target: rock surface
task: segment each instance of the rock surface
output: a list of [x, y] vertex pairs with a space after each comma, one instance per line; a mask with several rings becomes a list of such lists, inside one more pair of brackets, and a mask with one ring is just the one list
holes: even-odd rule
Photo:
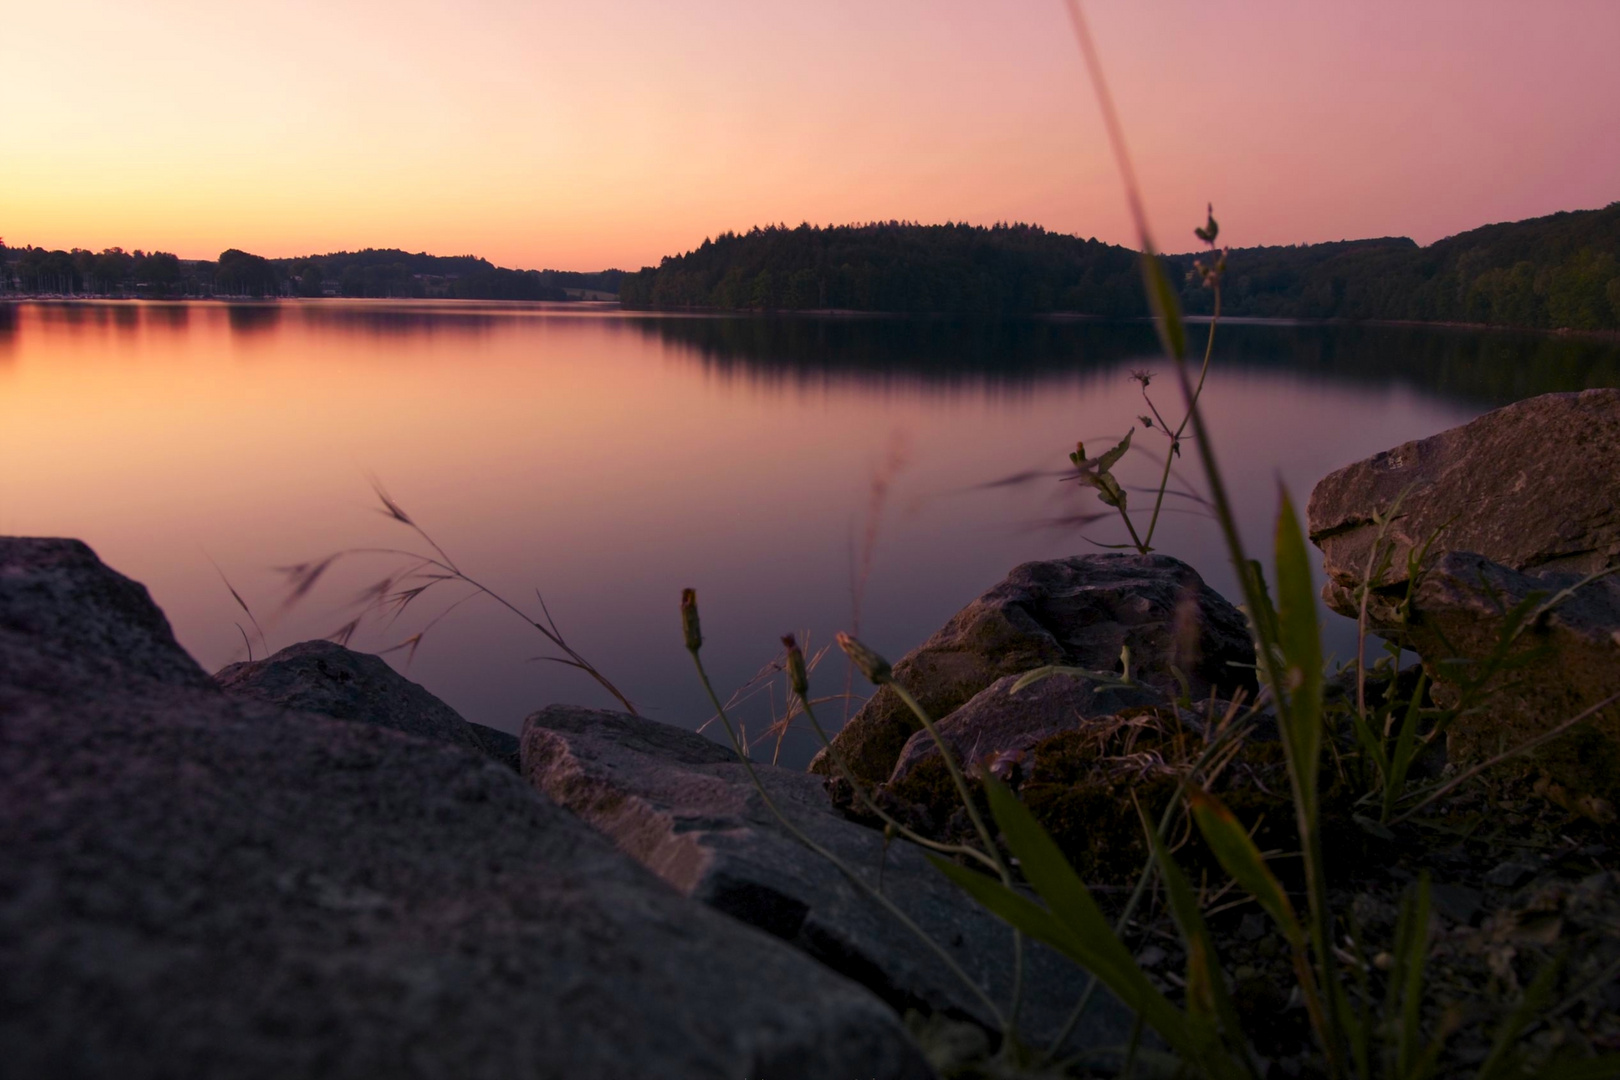
[[[1485, 710], [1456, 719], [1449, 730], [1448, 756], [1460, 761], [1480, 761], [1542, 733], [1620, 691], [1620, 574], [1586, 583], [1522, 634], [1511, 656], [1531, 660], [1501, 673], [1486, 687]], [[1524, 574], [1471, 553], [1446, 553], [1422, 579], [1414, 599], [1414, 617], [1409, 626], [1410, 642], [1437, 683], [1436, 698], [1441, 704], [1455, 705], [1458, 678], [1478, 676], [1475, 664], [1456, 664], [1455, 660], [1478, 661], [1492, 654], [1500, 641], [1506, 613], [1536, 593], [1546, 599], [1583, 580], [1582, 574], [1551, 572]], [[1572, 800], [1593, 795], [1620, 806], [1620, 702], [1575, 728], [1538, 749], [1529, 759], [1570, 790]], [[1588, 804], [1585, 808], [1602, 816], [1601, 808]]]
[[[976, 765], [993, 765], [999, 760], [1016, 759], [1038, 743], [1054, 735], [1082, 727], [1087, 721], [1109, 716], [1129, 707], [1165, 704], [1165, 694], [1150, 687], [1101, 687], [1089, 679], [1056, 675], [1032, 684], [1016, 694], [1011, 690], [1020, 676], [1006, 676], [992, 684], [935, 726], [964, 770]], [[908, 740], [887, 782], [901, 785], [919, 769], [939, 757], [937, 746], [927, 732], [920, 729]]]
[[229, 694], [287, 708], [372, 724], [434, 741], [450, 743], [482, 752], [518, 770], [518, 739], [514, 735], [469, 722], [427, 690], [394, 671], [381, 657], [352, 650], [330, 641], [316, 640], [294, 644], [263, 660], [230, 664], [214, 675], [217, 682]]
[[[942, 629], [894, 665], [895, 677], [940, 721], [999, 679], [1053, 663], [1117, 673], [1122, 646], [1130, 646], [1134, 673], [1141, 682], [1174, 695], [1180, 691], [1171, 666], [1187, 675], [1194, 697], [1204, 697], [1214, 688], [1225, 698], [1237, 686], [1253, 684], [1252, 671], [1236, 666], [1255, 662], [1246, 620], [1239, 611], [1205, 584], [1193, 568], [1168, 556], [1111, 553], [1021, 564], [1008, 577], [952, 617]], [[874, 783], [887, 779], [918, 725], [893, 690], [881, 687], [835, 738], [857, 778]], [[831, 776], [833, 765], [824, 750], [811, 764], [812, 771]]]
[[1491, 412], [1469, 423], [1389, 450], [1330, 474], [1313, 489], [1307, 509], [1310, 538], [1322, 549], [1329, 582], [1324, 594], [1334, 609], [1355, 618], [1353, 591], [1363, 576], [1377, 535], [1372, 513], [1390, 507], [1401, 492], [1411, 488], [1387, 537], [1395, 546], [1395, 557], [1384, 584], [1395, 588], [1406, 581], [1406, 553], [1441, 529], [1435, 550], [1472, 552], [1515, 570], [1561, 570], [1585, 573], [1620, 562], [1620, 388], [1538, 396]]
[[[835, 867], [792, 837], [769, 811], [734, 752], [698, 734], [622, 714], [555, 706], [528, 717], [523, 733], [523, 773], [541, 790], [599, 828], [625, 850], [684, 893], [790, 941], [817, 959], [869, 986], [897, 1008], [919, 1007], [996, 1027], [984, 1005], [892, 915], [855, 888]], [[920, 849], [900, 839], [885, 847], [882, 833], [847, 821], [831, 809], [819, 778], [759, 764], [755, 769], [779, 808], [815, 841], [836, 854], [904, 910], [1001, 1006], [1011, 998], [1011, 933], [928, 865]], [[1029, 951], [1021, 1023], [1034, 1046], [1055, 1038], [1086, 981], [1082, 973], [1042, 945]], [[1113, 999], [1100, 991], [1069, 1045], [1074, 1050], [1121, 1045], [1129, 1035], [1130, 1017]]]
[[226, 696], [180, 648], [143, 588], [109, 570], [77, 541], [0, 539], [0, 1057], [7, 1075], [72, 1078], [189, 1076], [503, 1078], [927, 1076], [929, 1071], [889, 1010], [870, 994], [766, 935], [689, 902], [498, 764], [450, 745]]

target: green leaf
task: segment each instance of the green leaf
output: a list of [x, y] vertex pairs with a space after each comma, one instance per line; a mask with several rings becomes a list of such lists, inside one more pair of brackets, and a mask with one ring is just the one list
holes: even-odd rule
[[[1138, 804], [1138, 810], [1161, 878], [1165, 886], [1171, 912], [1188, 947], [1187, 996], [1189, 1012], [1212, 1027], [1196, 1033], [1212, 1044], [1205, 1053], [1222, 1053], [1214, 1024], [1218, 1024], [1228, 1046], [1246, 1056], [1246, 1040], [1211, 938], [1194, 894], [1183, 873], [1154, 827], [1146, 818]], [[1240, 1057], [1231, 1062], [1234, 1069], [1242, 1068]]]
[[1035, 683], [1054, 676], [1067, 676], [1090, 679], [1106, 686], [1124, 686], [1128, 685], [1117, 673], [1096, 671], [1077, 667], [1058, 665], [1046, 665], [1026, 672], [1018, 678], [1008, 692], [1015, 694]]
[[1119, 443], [1096, 459], [1099, 474], [1107, 472], [1125, 453], [1129, 449], [1134, 431], [1134, 426]]
[[1186, 356], [1186, 335], [1180, 312], [1177, 296], [1157, 257], [1152, 252], [1144, 251], [1141, 256], [1140, 263], [1151, 309], [1165, 351], [1171, 358], [1179, 361]]
[[1293, 948], [1302, 949], [1305, 943], [1304, 930], [1285, 891], [1272, 873], [1250, 837], [1236, 818], [1213, 794], [1193, 788], [1187, 796], [1194, 820], [1209, 847], [1227, 873], [1260, 904], [1278, 926]]
[[1321, 718], [1323, 663], [1315, 593], [1305, 538], [1288, 492], [1282, 489], [1275, 537], [1278, 602], [1277, 618], [1278, 640], [1285, 666], [1285, 687], [1274, 687], [1279, 700], [1288, 702], [1284, 720], [1285, 737], [1289, 740], [1293, 767], [1299, 771], [1297, 796], [1308, 801], [1313, 821], [1322, 734]]
[[[1393, 815], [1396, 804], [1403, 793], [1411, 764], [1422, 747], [1418, 743], [1418, 730], [1421, 713], [1421, 703], [1428, 675], [1420, 672], [1418, 682], [1409, 701], [1398, 733], [1395, 747], [1384, 772], [1383, 812], [1382, 819], [1387, 822]], [[1393, 695], [1393, 681], [1389, 692]]]

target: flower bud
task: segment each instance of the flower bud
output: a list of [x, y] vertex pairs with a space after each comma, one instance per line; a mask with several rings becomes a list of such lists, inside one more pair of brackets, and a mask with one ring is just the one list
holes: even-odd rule
[[786, 651], [786, 668], [791, 691], [802, 699], [808, 696], [808, 680], [805, 658], [793, 634], [788, 634], [781, 639]]
[[838, 632], [836, 641], [854, 663], [873, 684], [882, 685], [892, 681], [892, 668], [887, 660], [846, 633]]
[[680, 608], [686, 649], [695, 653], [700, 649], [702, 642], [699, 619], [696, 603], [695, 590], [687, 588], [682, 591]]

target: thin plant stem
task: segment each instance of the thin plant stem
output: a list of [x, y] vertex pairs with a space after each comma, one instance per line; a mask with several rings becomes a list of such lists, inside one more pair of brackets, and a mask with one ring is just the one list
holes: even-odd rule
[[927, 730], [941, 757], [978, 836], [1004, 876], [1008, 876], [992, 834], [987, 827], [973, 800], [965, 779], [948, 744], [942, 738], [932, 717], [902, 685], [891, 677], [885, 683], [891, 687]]
[[961, 855], [974, 859], [990, 870], [998, 869], [994, 859], [970, 845], [945, 843], [922, 836], [881, 808], [856, 779], [837, 743], [828, 737], [815, 715], [808, 698], [799, 694], [801, 706], [823, 747], [832, 759], [842, 778], [849, 784], [864, 808], [895, 830], [897, 834], [918, 845], [944, 854]]
[[969, 976], [952, 957], [904, 912], [881, 892], [870, 885], [838, 856], [811, 838], [792, 822], [778, 806], [760, 779], [730, 719], [713, 688], [697, 649], [689, 649], [703, 687], [726, 729], [735, 751], [766, 806], [786, 830], [808, 849], [827, 860], [861, 892], [886, 910], [942, 961], [951, 972], [977, 997], [997, 1025], [1005, 1030], [1008, 1026], [1007, 1019], [1001, 1010], [978, 983]]
[[[1166, 452], [1164, 465], [1153, 510], [1145, 536], [1144, 548], [1150, 550], [1151, 541], [1155, 532], [1169, 480], [1174, 456], [1174, 447], [1178, 445], [1191, 418], [1191, 408], [1171, 437], [1171, 449]], [[1213, 312], [1206, 340], [1206, 346], [1197, 384], [1192, 396], [1192, 407], [1196, 407], [1202, 392], [1210, 365], [1216, 330], [1220, 316], [1222, 295], [1218, 278], [1213, 287]], [[1144, 399], [1147, 393], [1144, 387]]]
[[[886, 680], [886, 684], [893, 688], [905, 704], [922, 723], [928, 732], [943, 760], [972, 823], [994, 864], [1004, 886], [1010, 889], [1014, 887], [1012, 874], [975, 804], [953, 753], [940, 734], [932, 717], [910, 693], [891, 675]], [[1015, 1021], [1019, 1007], [1023, 977], [1023, 933], [1015, 928], [1013, 932], [1015, 964], [1012, 1017]], [[1009, 1037], [1012, 1032], [1010, 1023], [1008, 1029]]]
[[[1290, 775], [1308, 883], [1312, 944], [1321, 968], [1323, 985], [1334, 999], [1333, 1021], [1322, 1034], [1330, 1074], [1336, 1076], [1344, 1072], [1339, 990], [1334, 973], [1325, 872], [1320, 836], [1311, 813], [1316, 794], [1301, 787], [1303, 762], [1292, 762], [1292, 740], [1284, 740]], [[1183, 356], [1180, 350], [1169, 348], [1170, 334], [1161, 326], [1180, 383], [1218, 522], [1252, 617], [1261, 620], [1268, 603], [1244, 550], [1235, 517]], [[1144, 261], [1157, 258], [1123, 132], [1091, 36], [1077, 0], [1068, 0], [1067, 7], [1099, 102], [1138, 235]], [[1263, 640], [1257, 656], [1269, 684], [1277, 689], [1275, 704], [1284, 730], [1288, 730], [1288, 700], [1280, 691], [1286, 684], [1268, 642]], [[1175, 316], [1168, 310], [1160, 316], [1165, 322]]]

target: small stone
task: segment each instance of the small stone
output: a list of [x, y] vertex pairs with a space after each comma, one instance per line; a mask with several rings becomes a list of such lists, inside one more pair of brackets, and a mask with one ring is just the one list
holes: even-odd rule
[[1241, 940], [1253, 942], [1262, 938], [1267, 934], [1268, 928], [1267, 921], [1264, 916], [1256, 912], [1251, 912], [1244, 915], [1237, 931], [1237, 935]]
[[1155, 945], [1150, 945], [1142, 950], [1136, 958], [1138, 965], [1145, 969], [1155, 968], [1163, 964], [1167, 958], [1167, 954], [1165, 950]]
[[1535, 876], [1535, 868], [1513, 861], [1507, 861], [1498, 865], [1485, 875], [1485, 882], [1490, 885], [1510, 889], [1518, 887]]
[[1480, 890], [1465, 886], [1448, 883], [1439, 883], [1431, 887], [1431, 899], [1434, 909], [1457, 924], [1470, 924], [1475, 916], [1480, 911], [1483, 895]]

